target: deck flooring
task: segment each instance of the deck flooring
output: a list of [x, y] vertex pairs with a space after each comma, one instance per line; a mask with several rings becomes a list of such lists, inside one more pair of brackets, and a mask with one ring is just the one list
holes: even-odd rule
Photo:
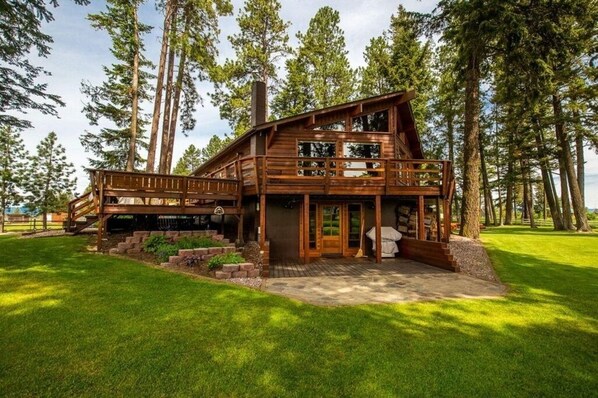
[[373, 258], [322, 258], [312, 259], [309, 264], [304, 264], [299, 261], [279, 261], [270, 265], [270, 278], [305, 277], [334, 276], [350, 276], [387, 275], [394, 274], [398, 271], [407, 269], [411, 272], [417, 273], [418, 269], [428, 273], [433, 272], [444, 273], [449, 271], [441, 270], [415, 261], [399, 257], [395, 258], [383, 259], [381, 264], [377, 264]]

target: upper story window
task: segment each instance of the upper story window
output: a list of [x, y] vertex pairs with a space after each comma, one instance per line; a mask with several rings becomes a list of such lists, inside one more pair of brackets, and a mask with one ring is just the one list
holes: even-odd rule
[[298, 144], [298, 157], [336, 157], [336, 143], [332, 142], [306, 141], [300, 141]]
[[345, 131], [346, 128], [344, 120], [341, 120], [334, 122], [324, 125], [319, 126], [314, 128], [314, 130], [333, 131]]
[[[361, 158], [378, 159], [381, 155], [381, 144], [372, 142], [368, 143], [361, 143], [345, 142], [343, 145], [343, 153], [345, 158]], [[344, 176], [347, 177], [358, 177], [379, 176], [378, 170], [382, 164], [378, 161], [358, 161], [348, 160], [343, 162]]]
[[[300, 141], [298, 144], [298, 156], [308, 158], [331, 158], [336, 157], [336, 142], [306, 141]], [[297, 161], [297, 175], [304, 176], [322, 176], [326, 175], [326, 161], [305, 161]], [[337, 174], [334, 170], [329, 172], [332, 176]], [[329, 167], [334, 168], [336, 163], [332, 162]]]
[[388, 115], [388, 111], [386, 110], [376, 112], [356, 117], [352, 119], [352, 130], [354, 131], [389, 132]]

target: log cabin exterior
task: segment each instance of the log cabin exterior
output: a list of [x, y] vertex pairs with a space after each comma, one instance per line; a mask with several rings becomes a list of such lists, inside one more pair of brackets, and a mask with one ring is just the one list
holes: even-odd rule
[[[270, 122], [265, 121], [265, 88], [257, 83], [252, 94], [252, 129], [236, 139], [226, 148], [193, 172], [196, 177], [237, 179], [242, 187], [242, 215], [237, 238], [242, 241], [255, 240], [259, 242], [267, 261], [300, 261], [309, 262], [311, 258], [325, 256], [355, 256], [361, 249], [381, 262], [380, 239], [376, 239], [377, 250], [371, 251], [372, 242], [363, 235], [374, 226], [379, 238], [381, 226], [399, 227], [405, 238], [400, 243], [400, 252], [411, 258], [455, 271], [456, 265], [447, 248], [450, 232], [450, 206], [454, 190], [454, 175], [449, 161], [423, 159], [423, 152], [410, 104], [415, 95], [414, 91], [397, 92], [326, 108]], [[435, 219], [434, 225], [426, 225], [427, 219]], [[399, 226], [401, 217], [407, 217], [407, 221]], [[409, 208], [411, 221], [408, 213], [399, 214]]]
[[[179, 176], [99, 170], [90, 170], [92, 190], [70, 202], [67, 228], [75, 232], [94, 222], [98, 224], [98, 246], [109, 218], [115, 215], [155, 216], [160, 215], [210, 216], [220, 222], [219, 227], [228, 239], [240, 241], [258, 240], [264, 255], [264, 276], [268, 276], [270, 261], [309, 261], [313, 258], [331, 256], [352, 257], [361, 250], [381, 262], [381, 226], [392, 226], [403, 234], [399, 255], [454, 271], [458, 268], [447, 247], [450, 235], [450, 210], [455, 184], [451, 165], [449, 161], [424, 159], [410, 104], [415, 95], [414, 91], [402, 91], [356, 101], [273, 121], [266, 122], [266, 97], [263, 83], [256, 82], [252, 94], [252, 128], [188, 176]], [[364, 234], [375, 227], [376, 247], [372, 252], [372, 243]]]

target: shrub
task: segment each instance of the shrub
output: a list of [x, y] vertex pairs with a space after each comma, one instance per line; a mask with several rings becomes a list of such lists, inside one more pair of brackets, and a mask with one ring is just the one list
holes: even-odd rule
[[164, 262], [168, 261], [169, 257], [178, 255], [179, 248], [175, 245], [170, 243], [163, 243], [155, 249], [154, 253], [160, 262]]
[[204, 236], [194, 236], [192, 237], [184, 237], [178, 240], [177, 245], [180, 249], [208, 248], [209, 247], [221, 247], [225, 245], [222, 242], [214, 240], [210, 237]]
[[148, 237], [145, 241], [143, 245], [143, 249], [145, 252], [152, 253], [156, 253], [157, 248], [163, 245], [168, 244], [169, 244], [169, 240], [164, 236], [160, 235], [153, 235]]
[[224, 264], [234, 264], [241, 263], [246, 261], [240, 254], [232, 252], [223, 254], [219, 254], [211, 258], [208, 262], [208, 269], [213, 270], [220, 267]]

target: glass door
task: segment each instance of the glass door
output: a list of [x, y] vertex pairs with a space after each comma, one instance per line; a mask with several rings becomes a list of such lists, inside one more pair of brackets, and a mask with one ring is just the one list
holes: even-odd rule
[[337, 204], [321, 204], [321, 240], [322, 238], [321, 251], [322, 254], [342, 254], [342, 242], [341, 238], [342, 234], [341, 211], [341, 207]]

